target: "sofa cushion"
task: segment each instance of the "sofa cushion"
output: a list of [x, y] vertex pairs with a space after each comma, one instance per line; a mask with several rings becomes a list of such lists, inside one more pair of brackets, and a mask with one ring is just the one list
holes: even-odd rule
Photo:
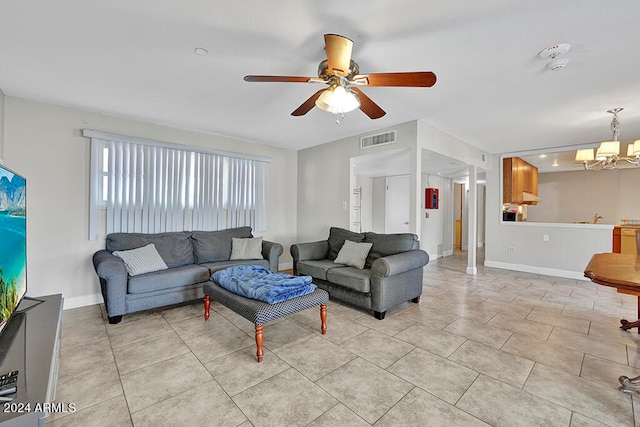
[[232, 246], [230, 260], [236, 260], [263, 259], [262, 252], [262, 237], [256, 237], [252, 238], [232, 238]]
[[155, 271], [164, 270], [168, 268], [156, 249], [155, 245], [153, 243], [134, 249], [122, 251], [114, 251], [113, 254], [123, 260], [126, 269], [129, 275], [132, 276]]
[[191, 234], [193, 241], [193, 249], [196, 263], [200, 264], [208, 262], [223, 261], [229, 261], [231, 254], [232, 242], [232, 238], [246, 238], [253, 237], [251, 233], [251, 227], [247, 226], [237, 228], [214, 231], [193, 231]]
[[359, 269], [352, 267], [339, 267], [327, 271], [327, 280], [332, 283], [363, 293], [369, 293], [371, 289], [370, 286], [371, 269]]
[[208, 281], [210, 276], [208, 268], [192, 264], [160, 271], [143, 274], [136, 276], [130, 277], [128, 281], [128, 293], [137, 294], [165, 289], [176, 288], [201, 282]]
[[158, 252], [164, 261], [166, 265], [170, 268], [194, 263], [193, 249], [190, 236], [191, 232], [169, 232], [165, 233], [150, 234], [140, 233], [112, 233], [106, 236], [106, 249], [111, 252], [135, 249], [151, 243], [155, 245]]
[[331, 260], [335, 260], [339, 252], [343, 245], [345, 240], [349, 240], [355, 242], [360, 242], [364, 240], [365, 234], [361, 233], [357, 233], [344, 229], [336, 227], [330, 227], [330, 234], [328, 239], [329, 247], [329, 251], [328, 258]]
[[343, 245], [333, 263], [342, 264], [361, 269], [365, 266], [365, 262], [368, 254], [372, 246], [372, 243], [366, 242], [357, 243], [349, 240], [345, 240]]
[[417, 236], [411, 233], [385, 234], [381, 234], [370, 232], [366, 232], [364, 241], [367, 242], [374, 243], [367, 257], [366, 265], [369, 266], [378, 258], [399, 253], [408, 251], [414, 249], [419, 249], [419, 242]]
[[318, 279], [327, 280], [327, 273], [330, 269], [342, 267], [333, 262], [332, 260], [325, 259], [323, 260], [313, 260], [299, 261], [297, 264], [297, 273], [300, 275], [308, 275]]

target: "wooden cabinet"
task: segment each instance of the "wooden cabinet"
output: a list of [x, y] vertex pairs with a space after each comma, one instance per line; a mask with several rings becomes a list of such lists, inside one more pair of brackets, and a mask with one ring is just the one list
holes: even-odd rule
[[613, 232], [612, 247], [612, 252], [615, 253], [621, 253], [621, 227], [619, 226], [614, 226]]
[[534, 166], [523, 160], [517, 157], [503, 159], [503, 203], [518, 204], [529, 204], [533, 205], [537, 204], [538, 188], [538, 169]]

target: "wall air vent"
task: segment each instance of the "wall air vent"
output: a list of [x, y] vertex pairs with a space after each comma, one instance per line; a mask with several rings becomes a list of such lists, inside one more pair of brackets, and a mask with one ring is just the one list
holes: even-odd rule
[[360, 148], [362, 149], [383, 145], [394, 143], [396, 142], [396, 130], [387, 132], [373, 135], [365, 136], [360, 138]]

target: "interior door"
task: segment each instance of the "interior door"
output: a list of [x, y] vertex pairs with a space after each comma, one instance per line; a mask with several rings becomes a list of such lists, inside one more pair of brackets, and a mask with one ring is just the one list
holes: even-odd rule
[[410, 227], [410, 187], [409, 176], [395, 176], [386, 178], [385, 217], [385, 233], [405, 233], [409, 232]]

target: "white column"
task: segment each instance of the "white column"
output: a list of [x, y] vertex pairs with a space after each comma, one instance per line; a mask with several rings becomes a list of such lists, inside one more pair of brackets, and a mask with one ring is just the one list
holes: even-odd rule
[[422, 149], [416, 143], [411, 149], [412, 153], [411, 154], [412, 163], [410, 166], [410, 204], [411, 208], [410, 215], [410, 232], [416, 234], [420, 239], [421, 233], [422, 214], [424, 213], [422, 195], [424, 191], [422, 187], [422, 172], [421, 168], [422, 162]]
[[468, 207], [468, 258], [466, 272], [473, 275], [477, 274], [476, 258], [477, 246], [477, 211], [478, 207], [477, 198], [477, 166], [473, 165], [469, 165], [469, 187], [467, 203]]

